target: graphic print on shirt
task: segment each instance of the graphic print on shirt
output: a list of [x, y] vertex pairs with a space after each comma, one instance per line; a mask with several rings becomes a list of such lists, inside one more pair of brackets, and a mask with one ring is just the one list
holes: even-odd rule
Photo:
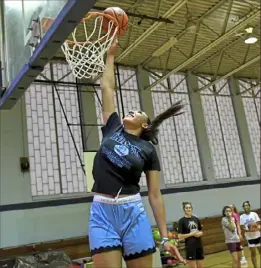
[[198, 224], [194, 221], [189, 221], [188, 227], [190, 230], [190, 232], [193, 232], [198, 230]]
[[140, 161], [141, 159], [140, 155], [141, 149], [134, 145], [129, 142], [124, 136], [121, 132], [115, 132], [109, 139], [117, 143], [112, 148], [106, 147], [108, 146], [103, 146], [102, 151], [102, 153], [106, 155], [109, 160], [116, 165], [121, 168], [125, 168], [129, 170], [132, 166], [132, 163], [125, 158], [128, 156], [133, 156], [138, 160]]
[[252, 223], [256, 222], [253, 216], [253, 218], [252, 218], [251, 216], [247, 218], [245, 218], [245, 228], [246, 226], [248, 229], [248, 224], [251, 223]]

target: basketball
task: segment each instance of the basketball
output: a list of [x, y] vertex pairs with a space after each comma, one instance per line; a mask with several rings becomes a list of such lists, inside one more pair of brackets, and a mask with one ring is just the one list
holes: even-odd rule
[[248, 228], [251, 232], [252, 230], [255, 231], [258, 229], [258, 226], [256, 222], [252, 222], [248, 224]]
[[[128, 17], [124, 10], [118, 7], [108, 7], [104, 12], [104, 13], [113, 17], [116, 18], [117, 21], [119, 26], [118, 35], [122, 36], [126, 31], [128, 27]], [[106, 32], [108, 31], [109, 20], [105, 17], [104, 16], [102, 27], [103, 31]]]

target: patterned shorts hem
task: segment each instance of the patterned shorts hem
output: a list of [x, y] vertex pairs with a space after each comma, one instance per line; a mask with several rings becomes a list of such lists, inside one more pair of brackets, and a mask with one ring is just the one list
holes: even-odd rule
[[102, 247], [91, 249], [91, 256], [93, 256], [97, 254], [111, 251], [118, 250], [122, 250], [122, 246], [120, 245], [113, 245], [115, 246], [110, 246]]
[[155, 247], [151, 247], [153, 248], [150, 248], [146, 250], [142, 250], [141, 252], [137, 252], [133, 254], [125, 255], [123, 257], [125, 261], [128, 261], [136, 259], [150, 255], [154, 254], [156, 252], [156, 248]]

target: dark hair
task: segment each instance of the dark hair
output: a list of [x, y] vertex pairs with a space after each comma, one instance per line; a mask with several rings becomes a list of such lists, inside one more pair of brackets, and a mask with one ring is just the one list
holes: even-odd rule
[[232, 212], [232, 208], [231, 207], [227, 205], [228, 206], [224, 206], [222, 212], [223, 217], [227, 217], [226, 216], [225, 212], [228, 207]]
[[156, 116], [154, 120], [152, 122], [149, 118], [147, 122], [148, 124], [148, 128], [144, 129], [140, 137], [141, 139], [152, 142], [155, 146], [156, 145], [158, 144], [158, 140], [157, 136], [159, 132], [159, 129], [158, 129], [161, 123], [165, 120], [173, 116], [176, 116], [181, 114], [185, 112], [181, 112], [184, 106], [182, 103], [182, 101], [179, 101], [173, 104], [173, 105], [163, 112], [157, 116]]
[[248, 204], [248, 206], [251, 206], [249, 201], [244, 201], [242, 205], [243, 208], [245, 205], [246, 204]]
[[184, 202], [182, 203], [183, 209], [184, 210], [185, 210], [185, 206], [188, 205], [190, 205], [193, 210], [193, 207], [191, 202]]

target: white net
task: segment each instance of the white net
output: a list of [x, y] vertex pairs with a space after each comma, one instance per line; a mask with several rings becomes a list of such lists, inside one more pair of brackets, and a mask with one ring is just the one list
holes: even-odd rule
[[[76, 27], [72, 34], [72, 41], [68, 40], [64, 42], [62, 46], [62, 50], [65, 55], [67, 63], [68, 63], [75, 77], [79, 79], [87, 78], [87, 79], [96, 77], [100, 73], [104, 71], [105, 65], [104, 60], [104, 56], [106, 52], [111, 45], [118, 31], [118, 28], [114, 20], [110, 20], [102, 15], [91, 16], [91, 20], [89, 19], [83, 20], [80, 25]], [[103, 27], [103, 22], [104, 20], [108, 21], [108, 31], [104, 34]], [[77, 39], [82, 39], [78, 42]]]

